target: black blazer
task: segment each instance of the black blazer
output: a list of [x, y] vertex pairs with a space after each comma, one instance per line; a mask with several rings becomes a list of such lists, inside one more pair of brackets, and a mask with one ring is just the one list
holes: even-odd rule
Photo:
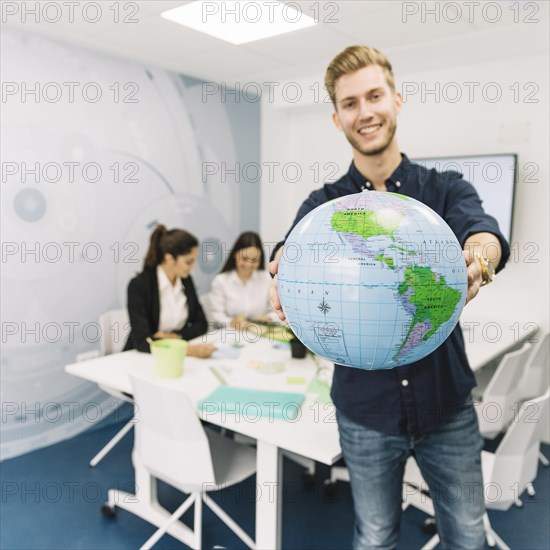
[[[145, 339], [149, 338], [153, 339], [153, 335], [158, 331], [160, 311], [160, 303], [156, 268], [146, 268], [129, 283], [127, 291], [127, 305], [129, 314], [131, 330], [124, 350], [136, 349], [143, 352], [150, 352], [150, 347]], [[183, 290], [187, 298], [189, 315], [186, 324], [179, 332], [184, 340], [190, 340], [205, 333], [207, 329], [207, 321], [205, 315], [198, 299], [192, 278], [182, 279]]]

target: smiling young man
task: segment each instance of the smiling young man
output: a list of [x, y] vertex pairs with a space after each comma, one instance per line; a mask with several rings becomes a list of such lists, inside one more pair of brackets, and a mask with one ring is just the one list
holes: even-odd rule
[[[331, 397], [335, 405], [342, 449], [349, 470], [356, 518], [353, 548], [395, 548], [399, 535], [403, 473], [407, 458], [413, 453], [434, 496], [438, 530], [443, 548], [483, 548], [485, 537], [483, 524], [484, 498], [480, 456], [482, 441], [470, 396], [475, 380], [466, 356], [461, 330], [458, 325], [446, 341], [432, 353], [416, 363], [388, 370], [370, 371], [335, 365]], [[449, 225], [462, 245], [468, 273], [467, 302], [476, 296], [481, 286], [493, 281], [495, 270], [502, 269], [510, 254], [509, 246], [500, 232], [496, 221], [484, 212], [475, 189], [456, 172], [438, 173], [415, 164], [399, 151], [396, 134], [397, 119], [402, 107], [402, 97], [395, 89], [391, 64], [380, 51], [364, 46], [351, 46], [335, 57], [326, 71], [325, 84], [334, 105], [333, 121], [352, 146], [353, 161], [347, 174], [337, 181], [311, 193], [299, 210], [292, 227], [311, 210], [331, 199], [363, 191], [401, 193], [421, 201], [438, 213]], [[280, 319], [284, 319], [275, 280], [270, 290], [272, 304]], [[279, 249], [270, 267], [272, 274], [277, 272]]]

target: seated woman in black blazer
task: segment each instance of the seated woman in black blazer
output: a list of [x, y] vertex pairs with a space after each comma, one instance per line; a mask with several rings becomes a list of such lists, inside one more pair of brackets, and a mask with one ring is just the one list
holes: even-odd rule
[[[190, 340], [207, 332], [207, 321], [197, 296], [190, 272], [195, 266], [198, 254], [198, 240], [192, 235], [180, 229], [169, 230], [163, 225], [159, 225], [152, 233], [143, 271], [130, 281], [127, 292], [128, 308], [131, 330], [124, 350], [135, 349], [146, 352], [151, 351], [146, 339], [175, 338]], [[188, 345], [188, 355], [205, 358], [210, 356], [216, 348], [212, 344], [201, 343]]]

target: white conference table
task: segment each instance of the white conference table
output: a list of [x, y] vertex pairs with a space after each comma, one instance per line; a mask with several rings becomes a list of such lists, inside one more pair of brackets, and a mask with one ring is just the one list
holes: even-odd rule
[[[161, 379], [155, 376], [153, 357], [149, 354], [132, 350], [65, 366], [66, 372], [92, 382], [131, 394], [130, 371], [155, 383], [179, 388], [188, 395], [195, 406], [221, 384], [220, 377], [229, 385], [260, 390], [294, 392], [306, 395], [297, 419], [286, 418], [280, 419], [265, 417], [258, 418], [254, 413], [256, 409], [231, 415], [224, 410], [199, 413], [203, 420], [257, 440], [256, 507], [255, 539], [257, 548], [274, 549], [281, 547], [282, 485], [282, 450], [286, 450], [328, 465], [337, 461], [341, 455], [334, 406], [327, 398], [327, 394], [307, 391], [312, 379], [317, 387], [320, 378], [326, 380], [328, 366], [321, 366], [309, 355], [303, 359], [291, 359], [289, 346], [265, 339], [247, 338], [256, 342], [250, 344], [243, 335], [234, 335], [233, 340], [220, 344], [219, 353], [240, 354], [237, 358], [214, 358], [208, 359], [186, 358], [183, 377], [173, 379]], [[259, 370], [276, 370], [282, 368], [282, 372], [264, 373]], [[235, 338], [240, 348], [233, 347]], [[323, 385], [328, 392], [328, 383]], [[322, 376], [313, 380], [321, 372]]]
[[[227, 357], [204, 359], [186, 358], [184, 376], [176, 379], [160, 379], [155, 376], [153, 359], [150, 354], [131, 351], [106, 356], [65, 366], [66, 372], [92, 382], [131, 394], [130, 371], [155, 383], [177, 387], [188, 394], [195, 406], [222, 383], [234, 386], [263, 390], [295, 392], [306, 394], [297, 420], [286, 419], [260, 418], [243, 410], [241, 414], [229, 414], [225, 411], [210, 411], [199, 414], [203, 420], [257, 440], [256, 517], [256, 548], [276, 549], [281, 547], [282, 490], [282, 450], [286, 450], [328, 465], [334, 464], [341, 456], [334, 405], [323, 395], [307, 391], [316, 376], [326, 382], [329, 367], [326, 362], [317, 362], [309, 355], [304, 359], [291, 359], [288, 345], [231, 332], [225, 335], [227, 341], [219, 344], [221, 354], [238, 354], [238, 357]], [[539, 328], [533, 323], [504, 320], [496, 321], [469, 315], [465, 312], [461, 320], [467, 353], [472, 369], [476, 370], [534, 335]], [[272, 370], [276, 362], [283, 371], [271, 374], [259, 372], [262, 367]]]

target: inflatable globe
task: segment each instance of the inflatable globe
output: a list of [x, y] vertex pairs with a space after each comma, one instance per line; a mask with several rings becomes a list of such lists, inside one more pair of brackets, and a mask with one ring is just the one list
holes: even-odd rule
[[467, 290], [467, 274], [461, 246], [450, 228], [441, 217], [423, 203], [403, 195], [385, 192], [365, 191], [325, 203], [309, 213], [296, 226], [286, 240], [278, 270], [278, 288], [283, 310], [294, 333], [313, 352], [340, 365], [364, 369], [388, 369], [418, 361], [442, 344], [456, 326], [465, 302]]

